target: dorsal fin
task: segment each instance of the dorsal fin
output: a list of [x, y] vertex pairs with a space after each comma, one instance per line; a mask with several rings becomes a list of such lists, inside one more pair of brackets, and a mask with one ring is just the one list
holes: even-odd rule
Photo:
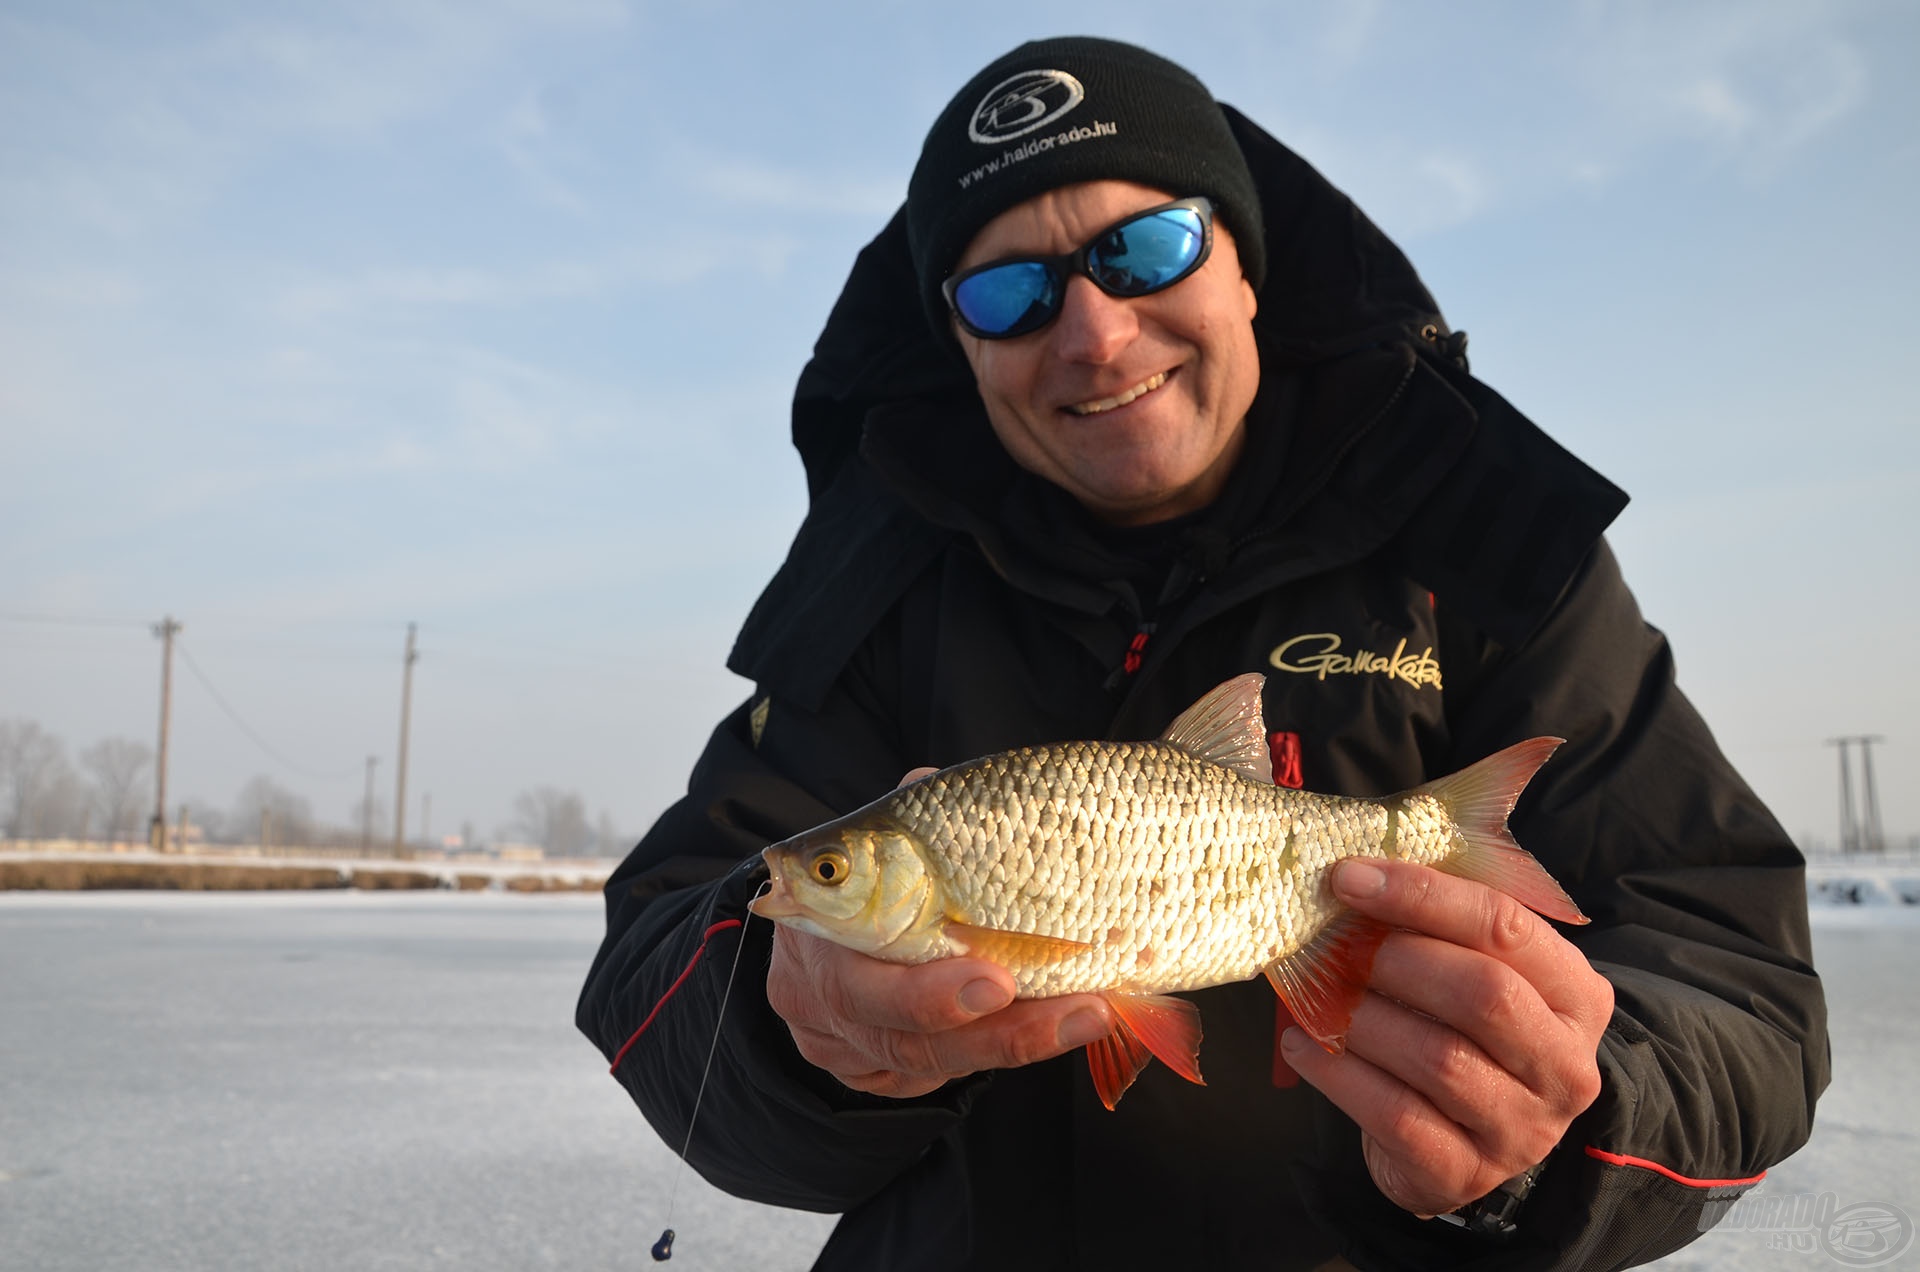
[[1265, 677], [1259, 673], [1246, 673], [1217, 686], [1176, 718], [1160, 739], [1197, 757], [1225, 767], [1266, 784], [1273, 784], [1272, 761], [1262, 713], [1261, 695]]

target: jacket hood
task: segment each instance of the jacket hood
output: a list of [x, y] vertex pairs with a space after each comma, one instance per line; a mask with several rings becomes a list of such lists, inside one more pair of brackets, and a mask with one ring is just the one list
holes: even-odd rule
[[[1226, 564], [1233, 582], [1210, 585], [1204, 607], [1185, 606], [1186, 622], [1260, 588], [1380, 552], [1510, 648], [1529, 637], [1627, 498], [1467, 372], [1464, 334], [1452, 334], [1406, 256], [1346, 197], [1298, 156], [1231, 108], [1222, 106], [1261, 193], [1270, 263], [1254, 324], [1263, 377], [1248, 428], [1270, 430], [1262, 451], [1279, 464], [1232, 479], [1257, 487], [1213, 506], [1223, 515], [1181, 547], [1178, 567], [1206, 578]], [[811, 506], [785, 561], [748, 616], [727, 663], [737, 673], [804, 703], [819, 701], [861, 640], [923, 571], [956, 539], [971, 539], [1011, 584], [1087, 615], [1105, 614], [1132, 595], [1073, 538], [1071, 520], [998, 446], [956, 339], [931, 327], [919, 299], [903, 210], [861, 252], [796, 387], [791, 432], [806, 468]]]

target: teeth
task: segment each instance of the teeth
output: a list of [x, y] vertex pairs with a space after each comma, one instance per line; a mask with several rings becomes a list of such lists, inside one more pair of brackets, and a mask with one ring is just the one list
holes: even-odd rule
[[1162, 372], [1115, 396], [1070, 406], [1066, 409], [1077, 415], [1085, 416], [1104, 412], [1126, 405], [1141, 396], [1162, 386], [1167, 381], [1167, 372]]

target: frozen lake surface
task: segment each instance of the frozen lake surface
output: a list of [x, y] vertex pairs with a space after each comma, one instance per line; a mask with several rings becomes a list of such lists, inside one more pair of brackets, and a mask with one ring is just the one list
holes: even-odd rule
[[[0, 1269], [90, 1272], [172, 1269], [499, 1269], [649, 1267], [675, 1165], [570, 1021], [574, 996], [601, 929], [598, 897], [479, 894], [14, 894], [0, 895]], [[1919, 907], [1897, 904], [1817, 908], [1816, 948], [1833, 1003], [1837, 1075], [1813, 1143], [1769, 1176], [1766, 1193], [1833, 1193], [1840, 1207], [1875, 1201], [1920, 1217], [1920, 1048]], [[690, 1173], [680, 1180], [674, 1269], [767, 1270], [807, 1268], [832, 1220], [749, 1205], [719, 1195]], [[1719, 1230], [1660, 1266], [1730, 1271], [1841, 1266], [1791, 1233]], [[1920, 1266], [1913, 1249], [1893, 1266]]]

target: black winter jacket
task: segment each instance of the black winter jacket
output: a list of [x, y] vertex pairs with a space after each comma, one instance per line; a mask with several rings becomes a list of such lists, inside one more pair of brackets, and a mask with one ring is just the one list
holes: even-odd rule
[[[688, 786], [607, 884], [608, 932], [580, 999], [578, 1020], [666, 1143], [681, 1145], [738, 940], [747, 942], [688, 1160], [722, 1189], [775, 1205], [844, 1213], [818, 1269], [1309, 1268], [1339, 1253], [1362, 1267], [1610, 1268], [1651, 1259], [1686, 1242], [1805, 1137], [1828, 1070], [1823, 998], [1810, 962], [1801, 859], [1676, 688], [1666, 641], [1642, 620], [1600, 535], [1625, 499], [1465, 371], [1461, 347], [1400, 252], [1309, 166], [1228, 109], [1261, 188], [1273, 261], [1256, 322], [1264, 373], [1243, 459], [1215, 508], [1137, 542], [1092, 528], [1063, 494], [1016, 469], [993, 440], [962, 362], [920, 319], [899, 216], [862, 254], [801, 381], [793, 417], [813, 504], [788, 558], [747, 621], [729, 663], [758, 690], [716, 730]], [[1115, 1113], [1099, 1106], [1078, 1056], [966, 1079], [921, 1099], [893, 1101], [853, 1094], [801, 1060], [763, 995], [770, 925], [740, 925], [760, 847], [883, 795], [907, 769], [1049, 740], [1151, 737], [1216, 682], [1257, 669], [1281, 778], [1339, 794], [1391, 794], [1538, 733], [1569, 738], [1515, 810], [1513, 829], [1594, 921], [1568, 934], [1615, 987], [1617, 1008], [1600, 1050], [1604, 1092], [1565, 1136], [1504, 1246], [1398, 1211], [1370, 1183], [1352, 1123], [1274, 1060], [1275, 995], [1260, 981], [1194, 993], [1206, 1026], [1204, 1089], [1151, 1065]]]

